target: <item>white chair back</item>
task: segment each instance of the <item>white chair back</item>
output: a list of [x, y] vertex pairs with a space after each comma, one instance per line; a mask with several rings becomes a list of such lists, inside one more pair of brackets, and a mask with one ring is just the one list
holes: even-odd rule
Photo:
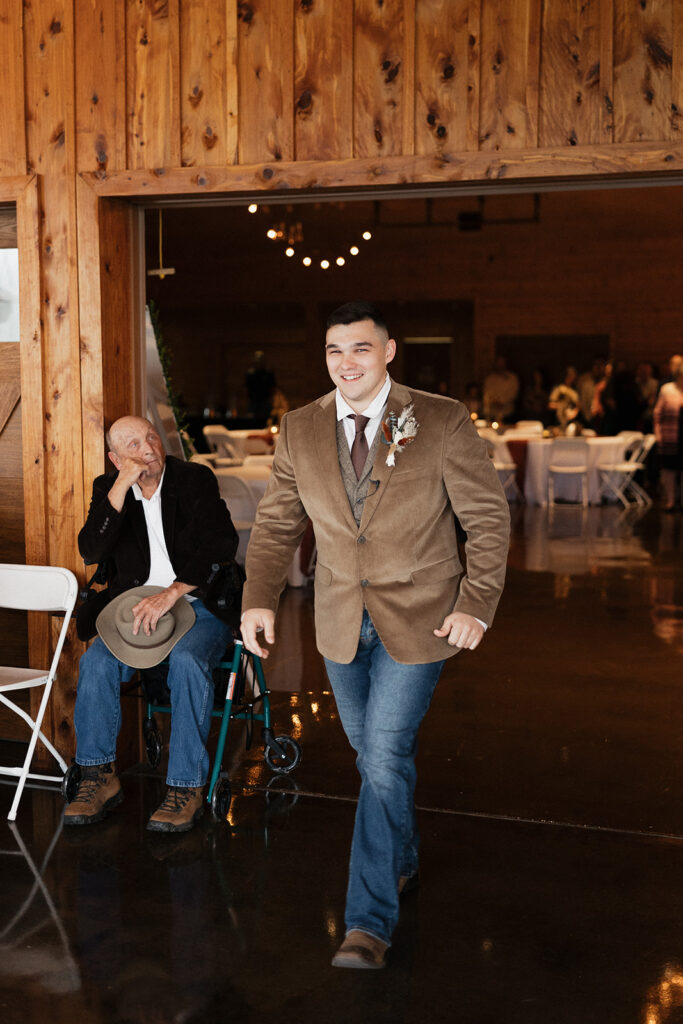
[[258, 502], [249, 482], [228, 471], [215, 470], [221, 496], [224, 500], [237, 529], [245, 529], [250, 528], [254, 520]]
[[211, 451], [225, 457], [232, 458], [239, 457], [233, 444], [230, 439], [230, 433], [227, 428], [221, 425], [215, 424], [213, 425], [207, 425], [203, 427], [203, 433]]
[[589, 453], [588, 443], [580, 438], [557, 438], [553, 440], [550, 456], [550, 464], [554, 467], [581, 469], [587, 469]]

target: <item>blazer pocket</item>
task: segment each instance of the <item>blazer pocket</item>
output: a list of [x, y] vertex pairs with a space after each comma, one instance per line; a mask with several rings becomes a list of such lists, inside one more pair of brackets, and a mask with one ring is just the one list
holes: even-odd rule
[[332, 571], [320, 563], [318, 562], [316, 566], [315, 575], [315, 584], [330, 585], [333, 579], [333, 575]]
[[445, 560], [426, 566], [411, 573], [411, 582], [414, 584], [426, 584], [443, 581], [458, 576], [462, 571], [462, 566], [457, 556], [453, 556]]

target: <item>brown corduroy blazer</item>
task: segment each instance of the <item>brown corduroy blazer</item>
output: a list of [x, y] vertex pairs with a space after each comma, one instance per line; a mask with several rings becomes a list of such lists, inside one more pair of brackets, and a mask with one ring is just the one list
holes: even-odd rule
[[[243, 609], [266, 608], [276, 611], [292, 556], [311, 517], [316, 537], [315, 615], [318, 650], [327, 658], [345, 664], [355, 657], [364, 605], [391, 658], [405, 664], [425, 663], [444, 659], [458, 651], [432, 632], [452, 610], [465, 612], [491, 624], [503, 586], [509, 537], [509, 508], [484, 442], [477, 435], [466, 408], [457, 401], [392, 384], [385, 415], [413, 403], [418, 429], [415, 440], [396, 454], [395, 467], [386, 466], [387, 446], [380, 442], [359, 528], [355, 522], [342, 479], [337, 451], [335, 391], [284, 417], [269, 486], [260, 502], [247, 553]], [[465, 532], [466, 573], [459, 555], [455, 516]]]

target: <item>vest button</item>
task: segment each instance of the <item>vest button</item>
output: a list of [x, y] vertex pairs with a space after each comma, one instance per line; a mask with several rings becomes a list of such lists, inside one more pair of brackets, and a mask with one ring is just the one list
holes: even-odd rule
[[358, 543], [361, 544], [365, 544], [366, 542], [366, 537], [363, 535], [362, 535], [358, 537]]
[[361, 586], [363, 587], [367, 587], [369, 584], [369, 580], [365, 579], [361, 580]]

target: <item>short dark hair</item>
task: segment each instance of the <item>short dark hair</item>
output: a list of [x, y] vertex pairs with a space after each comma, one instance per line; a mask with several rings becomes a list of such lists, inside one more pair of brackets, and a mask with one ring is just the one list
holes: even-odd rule
[[344, 304], [333, 311], [327, 319], [326, 326], [327, 330], [336, 325], [346, 325], [369, 319], [378, 327], [388, 332], [387, 325], [381, 312], [374, 303], [364, 300], [354, 300]]

